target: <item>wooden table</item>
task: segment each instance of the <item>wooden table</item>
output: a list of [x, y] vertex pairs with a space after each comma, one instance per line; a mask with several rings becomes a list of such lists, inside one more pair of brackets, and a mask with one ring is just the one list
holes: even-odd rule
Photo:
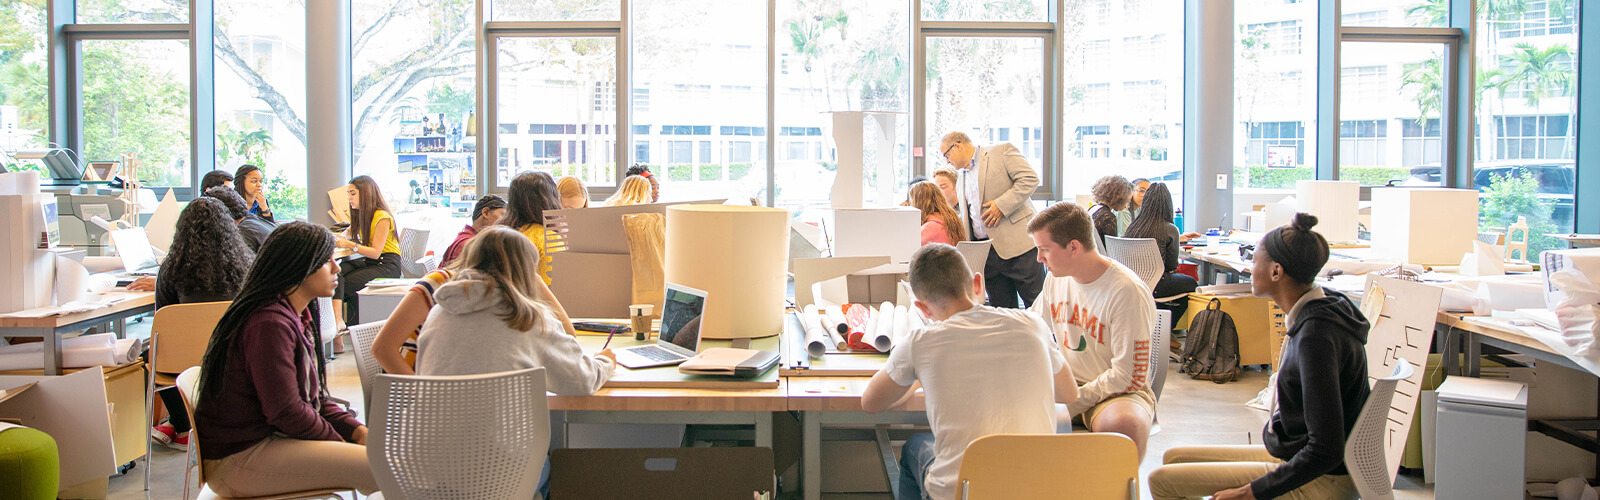
[[110, 306], [86, 312], [34, 318], [0, 317], [0, 336], [13, 337], [42, 337], [44, 345], [44, 360], [43, 367], [47, 375], [62, 375], [61, 334], [85, 330], [94, 326], [110, 323], [120, 339], [124, 335], [126, 318], [154, 312], [154, 292], [135, 292], [129, 297]]
[[872, 426], [879, 457], [883, 461], [892, 493], [897, 489], [898, 465], [891, 443], [888, 425], [903, 424], [928, 426], [925, 399], [920, 391], [904, 406], [873, 415], [862, 410], [861, 395], [869, 383], [870, 377], [843, 377], [809, 376], [787, 378], [788, 410], [800, 413], [802, 426], [802, 489], [805, 500], [819, 500], [821, 496], [822, 468], [821, 459], [821, 446], [825, 426]]

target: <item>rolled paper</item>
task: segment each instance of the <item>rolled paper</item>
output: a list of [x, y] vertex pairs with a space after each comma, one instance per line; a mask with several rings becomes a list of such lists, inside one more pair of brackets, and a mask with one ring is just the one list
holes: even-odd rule
[[823, 319], [824, 326], [833, 332], [842, 335], [848, 334], [849, 330], [844, 309], [847, 305], [838, 307], [829, 307], [822, 309], [825, 316]]
[[768, 337], [780, 333], [784, 329], [783, 308], [786, 292], [790, 216], [788, 210], [763, 207], [721, 205], [674, 205], [666, 208], [665, 266], [664, 281], [705, 291], [707, 296], [701, 331], [701, 338], [723, 339]]
[[890, 302], [881, 302], [879, 309], [880, 320], [871, 334], [870, 342], [877, 351], [888, 352], [894, 345], [894, 333], [904, 320], [903, 316], [896, 316], [897, 307]]
[[804, 327], [805, 342], [808, 355], [813, 358], [820, 358], [826, 353], [827, 345], [832, 340], [823, 328], [818, 309], [815, 304], [805, 306], [803, 310], [802, 323]]

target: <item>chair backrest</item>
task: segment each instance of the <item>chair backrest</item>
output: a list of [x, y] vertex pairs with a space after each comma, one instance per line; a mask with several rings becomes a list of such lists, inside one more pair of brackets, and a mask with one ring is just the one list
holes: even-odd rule
[[[176, 377], [176, 386], [184, 405], [185, 411], [191, 423], [196, 422], [194, 412], [198, 397], [198, 384], [200, 379], [201, 369], [198, 365], [184, 370]], [[200, 454], [199, 434], [197, 425], [192, 425], [189, 437], [189, 445], [193, 451], [197, 463], [202, 463], [203, 458]], [[199, 481], [201, 485], [205, 485], [205, 478], [204, 467], [202, 466], [199, 473]]]
[[957, 242], [956, 246], [971, 270], [974, 272], [983, 272], [985, 268], [992, 244], [992, 241], [987, 240], [983, 241], [967, 241]]
[[1345, 445], [1344, 460], [1362, 499], [1371, 500], [1392, 499], [1397, 464], [1391, 465], [1387, 463], [1387, 430], [1390, 419], [1391, 405], [1397, 384], [1401, 381], [1411, 377], [1415, 368], [1403, 358], [1398, 360], [1392, 374], [1375, 382]]
[[374, 381], [377, 375], [382, 373], [383, 369], [374, 356], [371, 347], [375, 339], [388, 320], [374, 322], [361, 324], [350, 327], [349, 331], [355, 353], [355, 358], [360, 383], [363, 395], [363, 410], [370, 415]]
[[1155, 240], [1151, 238], [1124, 238], [1113, 236], [1105, 236], [1108, 257], [1129, 267], [1150, 289], [1154, 288], [1164, 271], [1164, 265], [1160, 251]]
[[990, 435], [977, 439], [968, 446], [962, 458], [957, 484], [960, 499], [1028, 499], [1061, 498], [1064, 491], [1071, 491], [1074, 498], [1139, 499], [1139, 468], [1136, 445], [1128, 437], [1112, 433], [1072, 433], [1035, 435], [1013, 434]]
[[1168, 369], [1171, 334], [1171, 310], [1156, 309], [1156, 323], [1152, 333], [1150, 353], [1151, 387], [1155, 398], [1159, 401]]
[[318, 332], [321, 342], [325, 344], [331, 343], [338, 334], [338, 326], [333, 307], [332, 297], [320, 297], [316, 299], [318, 306]]
[[430, 236], [430, 230], [423, 230], [407, 228], [401, 232], [400, 250], [402, 277], [409, 278], [418, 278], [432, 271], [432, 265], [417, 262], [423, 259]]
[[154, 365], [153, 370], [158, 373], [177, 374], [189, 368], [199, 366], [215, 329], [231, 302], [209, 302], [205, 303], [176, 304], [163, 307], [155, 313], [151, 331], [159, 336], [159, 342], [155, 343], [156, 351], [152, 357]]
[[366, 454], [384, 498], [403, 500], [502, 498], [533, 498], [549, 447], [550, 427], [544, 368], [480, 375], [427, 377], [383, 374], [376, 377]]

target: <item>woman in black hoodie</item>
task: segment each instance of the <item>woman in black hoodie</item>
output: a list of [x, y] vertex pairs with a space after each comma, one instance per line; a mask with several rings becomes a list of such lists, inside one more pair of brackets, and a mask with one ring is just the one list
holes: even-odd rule
[[1301, 212], [1290, 225], [1266, 233], [1253, 257], [1252, 290], [1256, 296], [1271, 297], [1278, 305], [1291, 304], [1286, 317], [1289, 327], [1276, 382], [1277, 406], [1263, 431], [1263, 446], [1176, 447], [1165, 454], [1164, 465], [1149, 474], [1150, 491], [1155, 499], [1195, 498], [1212, 495], [1218, 500], [1287, 498], [1296, 499], [1357, 498], [1357, 491], [1343, 461], [1345, 443], [1369, 394], [1365, 346], [1369, 325], [1357, 306], [1342, 294], [1314, 285], [1314, 279], [1329, 257], [1326, 238], [1310, 229], [1317, 223], [1316, 217]]

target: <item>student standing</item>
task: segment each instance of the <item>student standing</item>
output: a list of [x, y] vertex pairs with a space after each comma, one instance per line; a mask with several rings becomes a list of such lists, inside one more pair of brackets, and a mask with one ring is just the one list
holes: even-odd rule
[[954, 246], [957, 242], [966, 240], [960, 217], [934, 183], [924, 181], [913, 184], [908, 194], [908, 204], [921, 212], [921, 233], [919, 246], [931, 243], [941, 243]]
[[536, 171], [520, 173], [514, 178], [508, 190], [507, 211], [499, 224], [515, 229], [527, 237], [539, 251], [540, 259], [538, 273], [547, 286], [551, 283], [550, 273], [553, 260], [548, 251], [548, 238], [552, 231], [546, 229], [544, 211], [560, 207], [559, 192], [554, 181], [548, 173]]
[[[335, 313], [345, 313], [346, 304], [352, 309], [357, 308], [358, 292], [373, 280], [383, 278], [398, 278], [402, 274], [398, 232], [394, 219], [375, 181], [368, 176], [357, 176], [346, 187], [351, 213], [351, 223], [345, 235], [338, 237], [335, 244], [340, 248], [351, 250], [355, 254], [340, 267], [338, 289], [333, 301]], [[340, 314], [341, 323], [351, 324], [354, 314]]]
[[1078, 398], [1073, 376], [1046, 325], [1038, 316], [1025, 311], [980, 305], [976, 291], [983, 288], [983, 274], [970, 271], [963, 256], [952, 246], [934, 243], [916, 251], [910, 265], [910, 283], [916, 299], [914, 305], [935, 323], [915, 330], [891, 351], [886, 365], [873, 376], [861, 398], [863, 410], [873, 414], [904, 405], [914, 393], [917, 383], [923, 388], [932, 433], [912, 436], [902, 449], [897, 499], [909, 500], [958, 498], [956, 480], [964, 451], [971, 442], [986, 435], [1009, 433], [1051, 434], [1055, 432], [1054, 403], [1068, 403]]
[[235, 189], [241, 197], [245, 200], [251, 214], [256, 215], [270, 222], [276, 222], [264, 191], [264, 173], [258, 166], [246, 164], [238, 168], [234, 175]]
[[950, 132], [941, 142], [942, 155], [958, 173], [957, 193], [960, 199], [957, 212], [963, 218], [962, 223], [972, 241], [989, 240], [993, 242], [983, 271], [989, 304], [998, 307], [1028, 307], [1033, 303], [1044, 282], [1044, 271], [1037, 261], [1037, 252], [1028, 239], [1026, 229], [1035, 211], [1029, 199], [1039, 183], [1037, 174], [1017, 148], [1009, 143], [1003, 143], [980, 149], [962, 132]]
[[1277, 404], [1262, 432], [1262, 445], [1246, 445], [1173, 448], [1165, 454], [1163, 466], [1151, 472], [1149, 481], [1152, 497], [1163, 500], [1213, 496], [1218, 500], [1290, 498], [1299, 499], [1353, 499], [1359, 495], [1343, 459], [1347, 440], [1370, 393], [1366, 349], [1369, 324], [1358, 307], [1343, 294], [1317, 286], [1314, 278], [1329, 258], [1327, 239], [1312, 230], [1318, 220], [1312, 214], [1298, 213], [1291, 225], [1274, 229], [1266, 233], [1253, 256], [1251, 288], [1254, 295], [1273, 298], [1277, 304], [1293, 304], [1286, 314], [1288, 329], [1276, 384]]
[[1083, 209], [1072, 203], [1058, 203], [1042, 211], [1027, 227], [1039, 250], [1039, 259], [1052, 274], [1031, 311], [1048, 320], [1079, 383], [1080, 398], [1068, 406], [1069, 414], [1080, 417], [1090, 431], [1121, 433], [1134, 441], [1142, 459], [1157, 403], [1149, 384], [1151, 377], [1151, 337], [1156, 315], [1149, 289], [1130, 269], [1100, 254], [1095, 248], [1090, 219]]
[[[1166, 185], [1160, 182], [1149, 185], [1147, 192], [1141, 195], [1145, 203], [1139, 214], [1127, 229], [1126, 238], [1150, 238], [1156, 241], [1163, 260], [1163, 273], [1151, 293], [1156, 298], [1171, 297], [1194, 292], [1198, 286], [1195, 278], [1177, 272], [1179, 256], [1179, 244], [1182, 238], [1179, 230], [1173, 223], [1173, 208], [1172, 199]], [[1171, 311], [1171, 326], [1176, 326], [1177, 320], [1184, 315], [1188, 307], [1188, 300], [1174, 300], [1155, 304], [1159, 308]]]
[[202, 362], [194, 423], [205, 439], [200, 443], [208, 487], [227, 497], [253, 497], [324, 488], [353, 488], [365, 494], [378, 490], [366, 456], [367, 427], [331, 401], [325, 388], [325, 356], [314, 326], [318, 315], [315, 299], [334, 295], [340, 266], [332, 259], [334, 236], [323, 227], [294, 221], [279, 228], [267, 241], [234, 301], [218, 323]]
[[506, 203], [504, 199], [498, 195], [489, 194], [482, 197], [477, 201], [471, 214], [472, 219], [470, 224], [466, 225], [458, 234], [455, 239], [447, 248], [440, 261], [439, 266], [444, 267], [459, 257], [464, 248], [467, 241], [482, 230], [497, 223], [505, 212]]
[[234, 190], [226, 187], [218, 186], [204, 192], [204, 196], [215, 199], [225, 205], [233, 218], [245, 243], [252, 252], [258, 251], [268, 236], [276, 227], [275, 223], [267, 221], [256, 215], [249, 213], [244, 201]]

